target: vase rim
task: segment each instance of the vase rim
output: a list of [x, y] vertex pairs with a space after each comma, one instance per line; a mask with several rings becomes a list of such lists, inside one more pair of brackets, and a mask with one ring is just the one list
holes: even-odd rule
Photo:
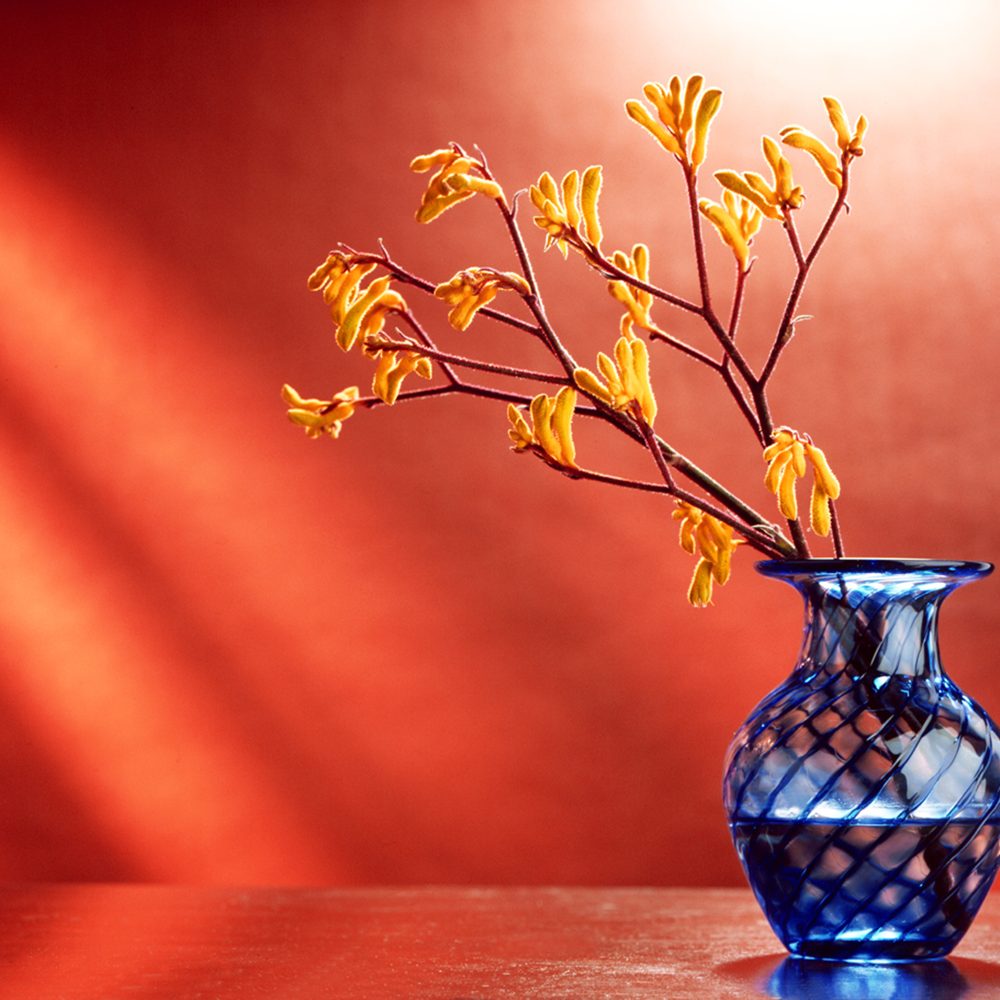
[[765, 560], [755, 563], [755, 569], [764, 576], [776, 577], [813, 576], [851, 574], [862, 574], [909, 575], [973, 579], [986, 576], [993, 572], [994, 565], [988, 562], [978, 561], [902, 558], [861, 557], [857, 558], [820, 558], [777, 560]]

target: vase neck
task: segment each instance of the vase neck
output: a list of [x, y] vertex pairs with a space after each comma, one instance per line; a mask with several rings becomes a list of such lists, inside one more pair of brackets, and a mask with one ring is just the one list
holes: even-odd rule
[[770, 562], [758, 565], [761, 572], [786, 580], [804, 595], [806, 608], [805, 637], [798, 670], [812, 674], [848, 673], [856, 677], [885, 678], [938, 678], [942, 674], [938, 648], [937, 623], [941, 603], [957, 586], [990, 572], [989, 564], [870, 560], [816, 561], [780, 563]]
[[847, 594], [818, 585], [805, 589], [806, 607], [806, 629], [800, 668], [807, 671], [828, 673], [846, 670], [854, 675], [917, 676], [939, 677], [941, 672], [938, 643], [937, 622], [940, 604], [946, 595], [940, 591], [935, 594], [902, 595], [882, 590], [862, 593], [848, 588]]

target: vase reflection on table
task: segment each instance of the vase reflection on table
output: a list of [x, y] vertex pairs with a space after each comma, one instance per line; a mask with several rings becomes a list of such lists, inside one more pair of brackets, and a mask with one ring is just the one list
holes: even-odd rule
[[907, 560], [842, 559], [762, 562], [759, 571], [794, 585], [806, 598], [806, 627], [801, 656], [790, 678], [759, 703], [734, 738], [727, 757], [724, 794], [733, 839], [754, 893], [776, 934], [793, 955], [844, 961], [904, 962], [942, 957], [951, 951], [969, 927], [991, 885], [1000, 857], [1000, 734], [983, 709], [958, 689], [942, 670], [937, 647], [937, 617], [942, 600], [957, 587], [991, 572], [990, 564]]

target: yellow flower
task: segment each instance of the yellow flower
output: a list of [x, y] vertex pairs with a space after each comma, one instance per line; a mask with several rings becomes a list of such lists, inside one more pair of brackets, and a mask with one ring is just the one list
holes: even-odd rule
[[[430, 380], [433, 376], [433, 367], [431, 361], [416, 350], [386, 349], [379, 345], [388, 341], [383, 335], [374, 335], [366, 340], [363, 350], [366, 356], [377, 361], [371, 390], [377, 397], [390, 406], [397, 400], [403, 381], [408, 374], [415, 373], [422, 379]], [[416, 342], [397, 332], [396, 339], [418, 346]]]
[[846, 116], [839, 101], [828, 96], [824, 101], [830, 121], [834, 129], [841, 154], [839, 158], [824, 142], [808, 130], [796, 125], [786, 127], [781, 132], [782, 141], [793, 147], [802, 149], [812, 155], [829, 181], [839, 189], [843, 186], [843, 173], [842, 166], [847, 164], [854, 158], [864, 154], [862, 142], [869, 123], [863, 114], [859, 117], [852, 133], [848, 125]]
[[779, 145], [767, 135], [762, 138], [763, 150], [772, 172], [773, 184], [768, 184], [764, 177], [754, 172], [737, 173], [729, 170], [717, 171], [714, 176], [722, 186], [750, 202], [767, 218], [782, 221], [787, 212], [800, 207], [804, 199], [802, 188], [794, 185], [790, 163], [782, 154]]
[[[626, 336], [632, 333], [633, 325], [649, 331], [657, 328], [650, 315], [653, 300], [652, 293], [636, 287], [623, 280], [611, 280], [608, 285], [609, 293], [625, 307], [626, 311], [622, 316], [620, 325], [621, 333]], [[613, 256], [613, 263], [620, 269], [644, 282], [649, 283], [649, 248], [641, 243], [634, 246], [630, 256], [622, 251], [616, 251]]]
[[746, 272], [749, 268], [750, 254], [749, 248], [762, 223], [763, 215], [759, 209], [748, 201], [733, 194], [729, 189], [723, 192], [723, 206], [704, 198], [699, 201], [699, 209], [713, 225], [724, 243], [732, 249], [742, 271]]
[[680, 522], [680, 545], [687, 553], [699, 556], [688, 592], [688, 600], [694, 607], [705, 607], [711, 603], [714, 582], [724, 586], [730, 577], [732, 552], [744, 540], [734, 537], [734, 531], [732, 527], [690, 503], [678, 500], [672, 517]]
[[703, 82], [703, 76], [691, 76], [682, 90], [680, 77], [673, 77], [668, 88], [658, 83], [648, 82], [644, 87], [644, 94], [657, 111], [658, 119], [654, 118], [647, 107], [639, 100], [628, 100], [625, 105], [628, 115], [650, 133], [666, 151], [672, 154], [682, 163], [697, 171], [705, 158], [709, 127], [721, 105], [722, 91], [717, 89], [705, 91], [699, 103], [698, 98]]
[[373, 280], [366, 288], [361, 288], [361, 280], [378, 265], [371, 263], [356, 263], [349, 254], [333, 253], [310, 275], [307, 283], [310, 290], [321, 292], [325, 301], [330, 307], [338, 345], [345, 351], [349, 351], [356, 342], [378, 334], [383, 328], [386, 316], [390, 311], [403, 312], [407, 307], [401, 295], [390, 288], [391, 278], [387, 276]]
[[446, 149], [440, 149], [428, 154], [415, 157], [411, 162], [410, 169], [419, 174], [434, 169], [415, 217], [419, 223], [428, 223], [456, 204], [479, 192], [506, 205], [504, 193], [498, 184], [482, 175], [484, 171], [484, 165], [453, 146]]
[[540, 214], [534, 218], [534, 223], [546, 232], [545, 251], [555, 244], [566, 257], [568, 243], [580, 250], [587, 243], [599, 250], [603, 235], [598, 213], [598, 201], [602, 183], [602, 168], [597, 164], [586, 169], [581, 177], [575, 169], [567, 173], [559, 187], [548, 172], [543, 173], [536, 184], [530, 187], [530, 199]]
[[303, 398], [291, 385], [285, 384], [281, 391], [282, 398], [288, 407], [288, 417], [294, 423], [304, 428], [308, 437], [317, 438], [325, 434], [335, 438], [339, 437], [343, 421], [352, 415], [359, 396], [358, 387], [352, 386], [336, 394], [329, 400]]
[[571, 422], [576, 403], [576, 392], [568, 385], [559, 390], [554, 398], [540, 393], [531, 402], [529, 412], [531, 419], [530, 425], [523, 411], [512, 403], [508, 405], [507, 412], [510, 425], [508, 436], [513, 444], [513, 450], [520, 452], [529, 449], [540, 450], [548, 462], [560, 467], [576, 468], [575, 456], [576, 452], [572, 434]]
[[823, 451], [814, 445], [808, 435], [802, 434], [787, 427], [779, 427], [772, 434], [772, 444], [764, 450], [764, 459], [769, 463], [765, 476], [765, 487], [777, 496], [780, 511], [787, 519], [794, 520], [798, 515], [796, 480], [805, 476], [809, 464], [813, 469], [813, 484], [810, 508], [810, 524], [815, 533], [824, 537], [829, 534], [831, 526], [829, 501], [838, 499], [841, 491], [840, 484], [830, 467]]
[[597, 355], [597, 366], [604, 380], [586, 368], [577, 368], [574, 372], [574, 380], [579, 389], [617, 410], [625, 410], [636, 404], [647, 424], [652, 427], [658, 409], [650, 381], [648, 349], [643, 341], [630, 332], [618, 338], [614, 351], [614, 361], [602, 352]]
[[862, 143], [868, 126], [867, 118], [863, 115], [859, 116], [852, 134], [842, 104], [835, 98], [825, 96], [824, 101], [831, 124], [837, 134], [839, 148], [842, 152], [852, 157], [863, 155], [864, 151]]
[[512, 272], [501, 272], [488, 268], [472, 267], [459, 272], [448, 281], [437, 286], [433, 294], [453, 306], [447, 317], [452, 326], [462, 331], [468, 328], [478, 310], [492, 301], [501, 289], [513, 290], [522, 295], [530, 295], [530, 287], [522, 277]]

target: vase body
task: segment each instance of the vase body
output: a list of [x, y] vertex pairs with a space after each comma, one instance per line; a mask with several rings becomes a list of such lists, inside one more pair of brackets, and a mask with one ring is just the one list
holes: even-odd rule
[[937, 617], [942, 600], [959, 585], [991, 571], [989, 564], [896, 560], [805, 560], [758, 563], [758, 570], [794, 585], [805, 597], [806, 621], [802, 652], [791, 676], [756, 707], [730, 744], [724, 780], [724, 797], [734, 843], [754, 892], [776, 934], [793, 955], [844, 961], [913, 961], [946, 956], [965, 933], [991, 885], [1000, 857], [1000, 735], [985, 712], [943, 673], [937, 647]]

